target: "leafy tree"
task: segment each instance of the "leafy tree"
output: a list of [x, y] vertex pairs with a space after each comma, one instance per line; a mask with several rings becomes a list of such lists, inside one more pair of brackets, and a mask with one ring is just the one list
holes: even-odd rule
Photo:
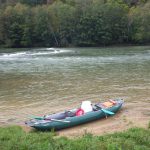
[[3, 22], [2, 18], [3, 14], [1, 9], [0, 11], [0, 45], [4, 44], [3, 43]]
[[132, 35], [132, 40], [137, 43], [149, 43], [150, 41], [150, 14], [149, 7], [150, 9], [150, 3], [146, 3], [144, 6], [140, 7], [139, 7], [132, 9], [132, 27], [134, 30], [133, 34]]
[[34, 21], [34, 28], [33, 30], [34, 34], [34, 38], [33, 43], [35, 43], [35, 45], [42, 46], [50, 46], [54, 44], [52, 43], [54, 43], [52, 39], [51, 26], [50, 18], [48, 13], [47, 8], [46, 6], [38, 6], [40, 7], [36, 7], [33, 11], [34, 15], [33, 23]]
[[[20, 4], [17, 4], [15, 7], [9, 6], [5, 9], [3, 16], [2, 27], [3, 25], [3, 33], [5, 44], [10, 47], [14, 47], [27, 46], [31, 45], [31, 30], [29, 31], [28, 29], [28, 33], [27, 32], [27, 26], [30, 26], [28, 25], [32, 23], [26, 20], [31, 14], [29, 13], [30, 11], [28, 7]], [[29, 34], [28, 37], [25, 37], [26, 35], [27, 34]]]

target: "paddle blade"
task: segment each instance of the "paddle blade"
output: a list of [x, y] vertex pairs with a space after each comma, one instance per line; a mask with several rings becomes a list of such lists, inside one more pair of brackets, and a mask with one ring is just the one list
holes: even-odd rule
[[70, 123], [70, 121], [64, 120], [53, 119], [49, 119], [52, 121], [61, 122]]
[[40, 120], [44, 119], [44, 117], [36, 116], [32, 116], [34, 115], [30, 116], [30, 118]]
[[105, 113], [110, 115], [114, 115], [115, 113], [107, 110], [105, 109], [100, 109]]

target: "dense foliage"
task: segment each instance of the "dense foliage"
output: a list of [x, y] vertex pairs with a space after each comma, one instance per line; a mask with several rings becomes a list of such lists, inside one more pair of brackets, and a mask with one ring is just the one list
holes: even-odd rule
[[53, 150], [149, 150], [150, 144], [150, 130], [148, 129], [137, 128], [129, 129], [128, 131], [124, 132], [116, 133], [103, 136], [92, 136], [91, 134], [87, 133], [82, 137], [73, 139], [69, 139], [65, 137], [61, 137], [57, 138], [50, 132], [44, 132], [46, 133], [38, 132], [34, 132], [26, 133], [19, 127], [9, 127], [5, 128], [0, 128], [0, 149], [3, 150], [14, 150], [18, 149], [25, 150], [29, 149], [34, 150], [48, 150], [46, 149]]
[[0, 45], [7, 47], [22, 47], [45, 46], [101, 46], [113, 44], [131, 44], [129, 43], [137, 44], [141, 44], [150, 43], [150, 1], [144, 0], [79, 0], [12, 0], [8, 0], [6, 1], [0, 0]]

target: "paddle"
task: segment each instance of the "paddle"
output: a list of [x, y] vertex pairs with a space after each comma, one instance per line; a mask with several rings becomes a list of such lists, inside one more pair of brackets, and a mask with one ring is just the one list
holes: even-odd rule
[[105, 113], [110, 115], [114, 115], [115, 113], [107, 110], [105, 109], [100, 109]]
[[114, 115], [115, 113], [108, 110], [104, 109], [97, 105], [94, 105], [99, 108], [105, 113], [110, 115]]
[[32, 116], [34, 115], [30, 116], [30, 118], [40, 120], [46, 119], [44, 117], [36, 116]]
[[53, 121], [60, 122], [70, 123], [70, 121], [64, 120], [52, 119], [46, 119], [44, 120], [49, 120]]
[[43, 117], [35, 116], [34, 116], [29, 117], [34, 119], [41, 120], [47, 120], [52, 121], [61, 122], [70, 123], [70, 121], [64, 120], [52, 119], [48, 119]]

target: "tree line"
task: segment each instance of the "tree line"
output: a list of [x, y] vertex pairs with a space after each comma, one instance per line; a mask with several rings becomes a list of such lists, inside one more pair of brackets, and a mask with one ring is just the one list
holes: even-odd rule
[[7, 47], [36, 47], [67, 46], [102, 46], [114, 44], [141, 44], [150, 43], [150, 2], [145, 0], [138, 1], [128, 0], [52, 0], [8, 0], [6, 1], [0, 0], [0, 45]]

